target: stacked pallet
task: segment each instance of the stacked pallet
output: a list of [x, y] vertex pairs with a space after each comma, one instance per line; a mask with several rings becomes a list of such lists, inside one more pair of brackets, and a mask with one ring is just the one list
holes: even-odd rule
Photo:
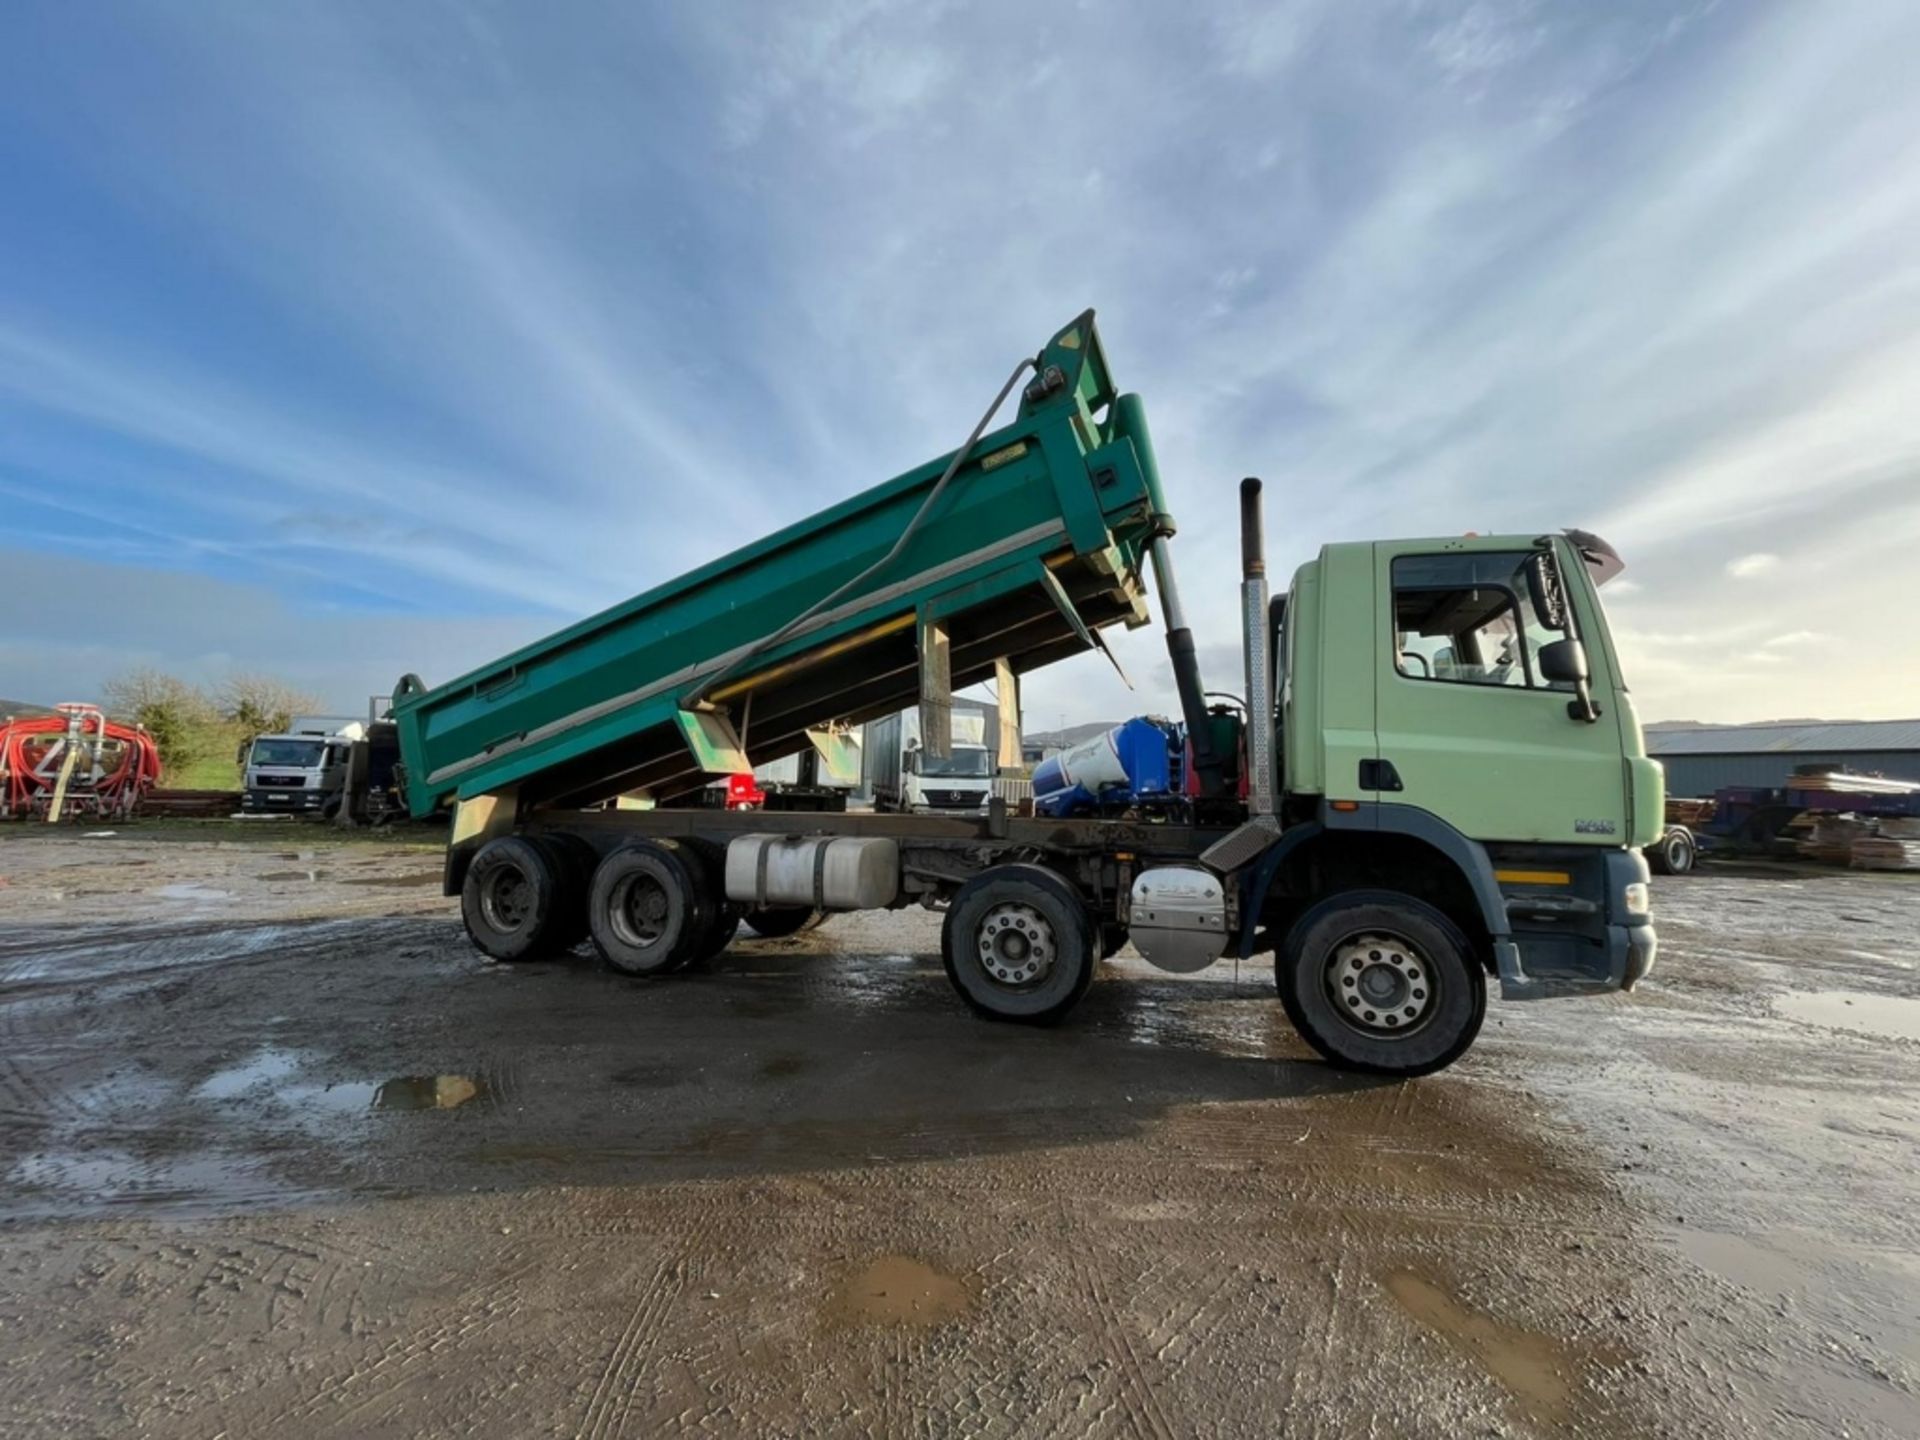
[[1789, 791], [1831, 793], [1866, 796], [1904, 796], [1920, 791], [1920, 783], [1910, 782], [1873, 775], [1861, 775], [1838, 771], [1794, 774], [1787, 783]]
[[1887, 818], [1878, 823], [1878, 833], [1860, 837], [1854, 841], [1851, 850], [1851, 863], [1853, 867], [1867, 870], [1920, 871], [1920, 818]]

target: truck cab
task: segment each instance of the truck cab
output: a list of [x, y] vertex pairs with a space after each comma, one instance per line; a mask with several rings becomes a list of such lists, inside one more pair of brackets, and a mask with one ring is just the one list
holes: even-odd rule
[[[1599, 585], [1621, 568], [1617, 555], [1599, 538], [1575, 531], [1551, 536], [1475, 536], [1332, 544], [1297, 571], [1278, 614], [1276, 708], [1280, 837], [1245, 882], [1243, 919], [1277, 937], [1293, 936], [1309, 908], [1340, 892], [1391, 892], [1443, 917], [1512, 999], [1629, 988], [1652, 967], [1655, 949], [1642, 847], [1658, 838], [1663, 824], [1662, 773], [1649, 757], [1601, 605]], [[1407, 999], [1397, 1012], [1366, 1004], [1367, 990], [1330, 974], [1318, 998], [1332, 997], [1348, 1023], [1383, 1040], [1425, 1013], [1411, 991], [1381, 974], [1379, 996]]]
[[993, 796], [994, 756], [985, 743], [985, 717], [981, 711], [955, 709], [950, 718], [951, 739], [944, 754], [937, 754], [924, 744], [918, 714], [914, 710], [887, 716], [869, 725], [864, 749], [868, 759], [868, 777], [877, 809], [911, 814], [979, 814], [986, 810]]
[[242, 758], [243, 782], [242, 807], [244, 814], [324, 814], [333, 812], [344, 795], [350, 750], [355, 736], [311, 730], [256, 736], [247, 746]]

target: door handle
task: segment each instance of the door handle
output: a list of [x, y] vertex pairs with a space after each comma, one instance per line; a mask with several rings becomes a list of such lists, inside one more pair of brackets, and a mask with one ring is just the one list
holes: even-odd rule
[[1361, 759], [1358, 768], [1358, 786], [1361, 790], [1381, 792], [1399, 792], [1404, 788], [1396, 769], [1391, 761], [1383, 759]]

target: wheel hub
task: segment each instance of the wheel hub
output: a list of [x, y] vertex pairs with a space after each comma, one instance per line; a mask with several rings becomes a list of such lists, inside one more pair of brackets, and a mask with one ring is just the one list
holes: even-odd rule
[[517, 867], [502, 865], [489, 875], [481, 894], [481, 908], [489, 924], [503, 933], [517, 931], [528, 919], [532, 906], [532, 892], [526, 876]]
[[625, 943], [639, 947], [651, 946], [661, 939], [665, 930], [669, 909], [668, 897], [661, 885], [650, 876], [636, 875], [624, 880], [611, 908], [615, 931]]
[[978, 951], [984, 970], [997, 983], [1010, 986], [1029, 986], [1044, 978], [1052, 969], [1058, 951], [1052, 927], [1033, 907], [1015, 902], [995, 906], [983, 919], [978, 934]]
[[1434, 1010], [1435, 981], [1425, 957], [1402, 937], [1383, 934], [1363, 934], [1336, 945], [1326, 967], [1326, 990], [1337, 1012], [1353, 1027], [1371, 1035], [1402, 1034], [1421, 1026]]

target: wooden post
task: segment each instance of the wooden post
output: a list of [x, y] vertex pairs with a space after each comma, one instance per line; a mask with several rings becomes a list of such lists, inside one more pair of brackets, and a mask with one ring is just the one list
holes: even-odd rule
[[1023, 731], [1018, 678], [1008, 659], [1002, 657], [995, 660], [995, 686], [998, 711], [998, 748], [997, 766], [1000, 771], [1024, 770], [1024, 759], [1022, 751]]
[[919, 705], [921, 750], [926, 754], [938, 758], [950, 757], [952, 742], [952, 700], [950, 643], [945, 627], [922, 611], [918, 625], [919, 671], [920, 683]]

